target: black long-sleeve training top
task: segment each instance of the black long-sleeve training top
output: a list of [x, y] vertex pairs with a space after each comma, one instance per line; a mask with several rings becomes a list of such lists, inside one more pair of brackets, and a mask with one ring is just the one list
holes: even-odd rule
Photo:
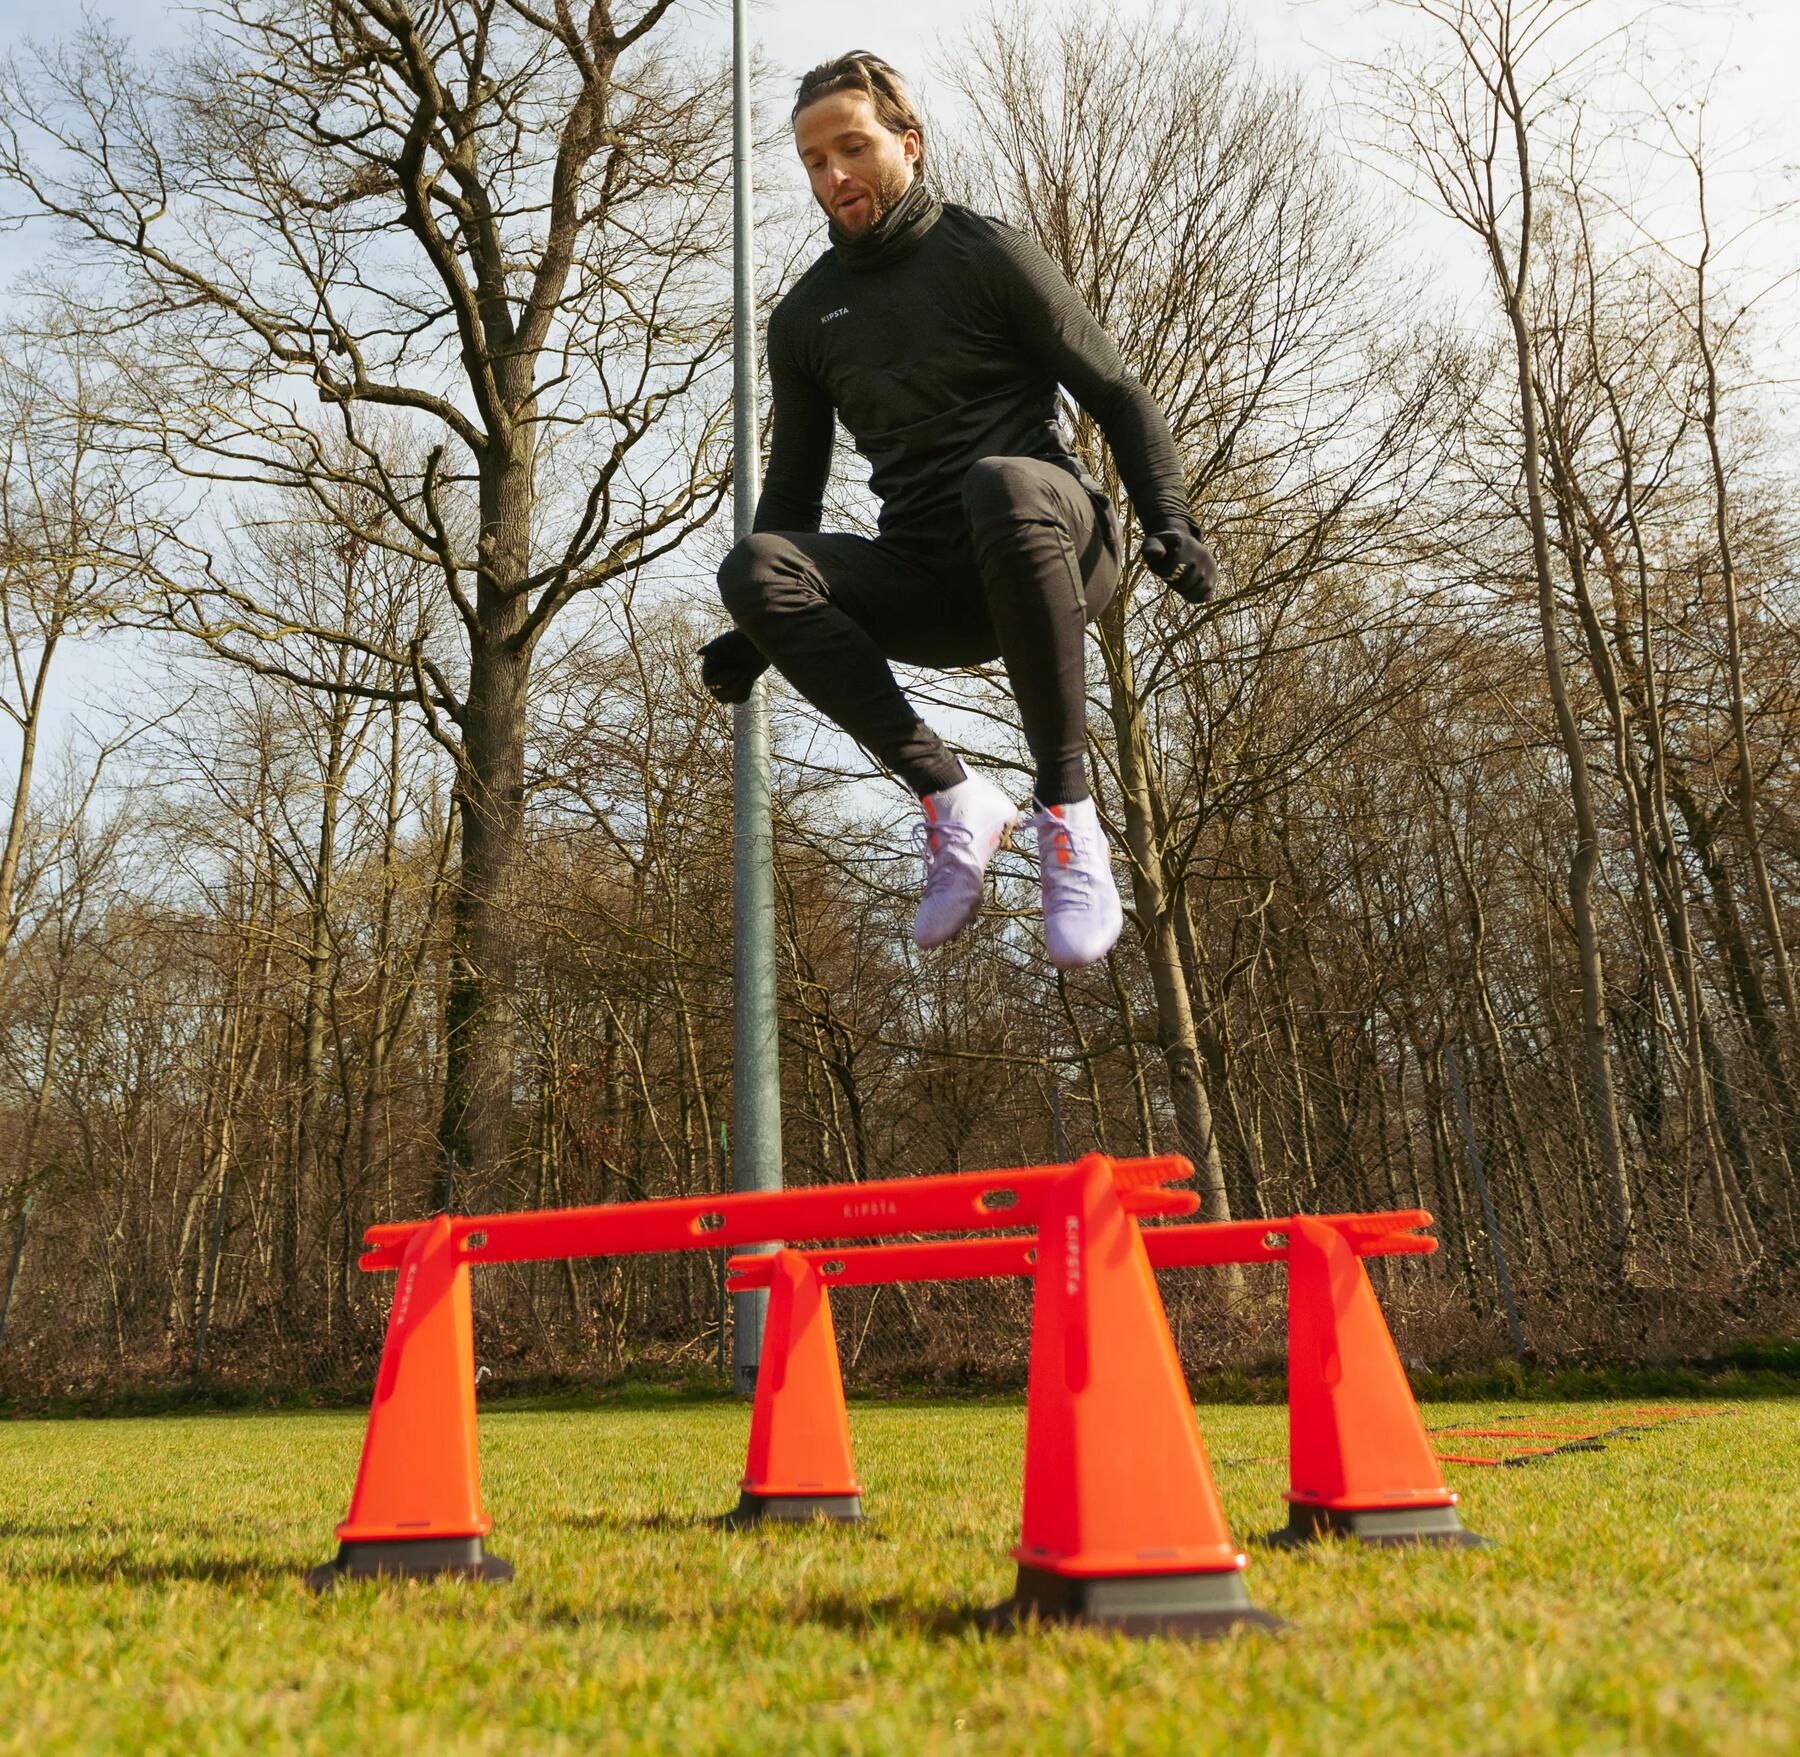
[[937, 199], [916, 183], [866, 240], [842, 239], [811, 265], [773, 310], [767, 335], [773, 407], [770, 458], [753, 525], [756, 531], [818, 531], [833, 445], [835, 413], [870, 466], [883, 535], [942, 530], [961, 517], [960, 486], [970, 465], [989, 455], [1034, 457], [1078, 471], [1056, 423], [1056, 386], [1061, 383], [1096, 420], [1112, 449], [1123, 482], [1147, 532], [1190, 523], [1181, 467], [1165, 418], [1139, 382], [1125, 368], [1114, 343], [1040, 246], [1012, 226]]

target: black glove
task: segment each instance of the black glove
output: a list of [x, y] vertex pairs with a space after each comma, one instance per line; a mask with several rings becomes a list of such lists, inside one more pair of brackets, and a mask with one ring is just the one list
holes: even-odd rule
[[725, 704], [740, 704], [747, 701], [756, 681], [768, 667], [768, 661], [743, 631], [733, 628], [701, 646], [697, 651], [701, 660], [701, 678], [705, 687], [715, 700]]
[[1192, 526], [1183, 526], [1146, 536], [1140, 548], [1140, 556], [1144, 564], [1184, 598], [1197, 605], [1206, 603], [1212, 595], [1216, 576], [1216, 560]]

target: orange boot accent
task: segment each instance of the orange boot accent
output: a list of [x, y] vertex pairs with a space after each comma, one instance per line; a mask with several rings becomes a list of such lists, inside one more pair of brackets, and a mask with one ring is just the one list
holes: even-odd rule
[[820, 1518], [848, 1522], [862, 1519], [861, 1488], [855, 1468], [829, 1297], [816, 1270], [802, 1252], [784, 1249], [774, 1254], [746, 1466], [739, 1504], [727, 1523], [743, 1526], [767, 1519], [796, 1521]]
[[480, 1499], [469, 1276], [447, 1216], [441, 1216], [414, 1231], [402, 1258], [353, 1499], [347, 1519], [337, 1529], [339, 1555], [307, 1576], [314, 1590], [326, 1590], [344, 1576], [454, 1574], [483, 1579], [511, 1579], [512, 1566], [484, 1553], [482, 1540], [491, 1528]]
[[1212, 1634], [1241, 1623], [1279, 1625], [1251, 1606], [1242, 1584], [1243, 1557], [1228, 1530], [1139, 1228], [1121, 1206], [1108, 1162], [1096, 1155], [1081, 1161], [1047, 1193], [1042, 1207], [1034, 1295], [1021, 1544], [1012, 1552], [1019, 1565], [1015, 1596], [993, 1614], [1002, 1625], [1034, 1616], [1099, 1623], [1128, 1633]]
[[1297, 1217], [1272, 1224], [1288, 1235], [1290, 1474], [1290, 1522], [1269, 1541], [1291, 1547], [1334, 1533], [1376, 1544], [1420, 1543], [1468, 1548], [1486, 1541], [1465, 1530], [1455, 1510], [1458, 1497], [1447, 1486], [1363, 1264], [1339, 1230], [1309, 1218]]

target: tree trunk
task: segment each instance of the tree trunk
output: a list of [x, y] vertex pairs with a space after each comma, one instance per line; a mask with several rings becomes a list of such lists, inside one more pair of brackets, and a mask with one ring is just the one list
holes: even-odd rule
[[1204, 1217], [1210, 1220], [1228, 1220], [1233, 1214], [1221, 1164], [1209, 1095], [1203, 1081], [1190, 995], [1181, 959], [1176, 920], [1176, 900], [1168, 890], [1156, 837], [1151, 772], [1141, 711], [1132, 682], [1131, 662], [1122, 631], [1126, 594], [1122, 589], [1105, 615], [1102, 643], [1110, 687], [1111, 715], [1116, 735], [1133, 893], [1157, 1010], [1158, 1031], [1182, 1151], [1194, 1161]]
[[309, 899], [309, 925], [301, 1031], [300, 1085], [292, 1182], [283, 1209], [281, 1308], [290, 1324], [300, 1321], [300, 1248], [309, 1182], [315, 1182], [320, 1164], [319, 1111], [327, 1025], [326, 996], [331, 958], [331, 911], [334, 905], [335, 851], [345, 756], [345, 731], [350, 707], [345, 696], [327, 698], [327, 746], [312, 890]]
[[8, 952], [16, 925], [16, 886], [29, 816], [29, 804], [39, 732], [42, 722], [45, 691], [58, 636], [53, 631], [46, 639], [35, 675], [18, 719], [21, 742], [5, 844], [0, 853], [0, 959]]
[[1137, 1019], [1120, 971], [1117, 948], [1106, 959], [1108, 976], [1118, 1010], [1125, 1043], [1140, 1140], [1140, 1151], [1146, 1156], [1154, 1154], [1154, 1123], [1148, 1087], [1137, 1032]]
[[1800, 1004], [1764, 852], [1757, 812], [1757, 788], [1748, 732], [1739, 592], [1732, 538], [1727, 473], [1719, 437], [1720, 394], [1716, 354], [1708, 317], [1706, 276], [1712, 247], [1704, 176], [1697, 177], [1703, 248], [1696, 272], [1694, 328], [1704, 367], [1705, 396], [1701, 411], [1712, 481], [1714, 525], [1725, 610], [1730, 706], [1736, 773], [1735, 801], [1752, 877], [1752, 887], [1790, 1028], [1800, 1017]]
[[441, 1156], [435, 1205], [473, 1207], [497, 1196], [511, 1154], [514, 1038], [513, 998], [516, 964], [512, 884], [523, 833], [525, 724], [531, 653], [525, 630], [528, 601], [523, 586], [528, 562], [532, 488], [528, 439], [514, 441], [515, 456], [496, 472], [483, 471], [481, 567], [456, 792], [462, 830], [460, 871], [452, 894], [449, 971], [445, 999], [446, 1072], [438, 1135]]
[[1609, 1253], [1613, 1272], [1623, 1280], [1629, 1269], [1633, 1216], [1610, 1064], [1604, 972], [1592, 894], [1600, 847], [1585, 748], [1569, 700], [1562, 663], [1547, 519], [1542, 488], [1543, 463], [1528, 317], [1533, 216], [1533, 182], [1523, 106], [1509, 64], [1504, 77], [1521, 193], [1518, 253], [1512, 276], [1506, 274], [1496, 215], [1488, 242], [1514, 347], [1533, 570], [1547, 682], [1565, 760], [1576, 831], [1567, 880], [1576, 937], [1581, 984], [1582, 1037], [1598, 1164], [1606, 1197]]

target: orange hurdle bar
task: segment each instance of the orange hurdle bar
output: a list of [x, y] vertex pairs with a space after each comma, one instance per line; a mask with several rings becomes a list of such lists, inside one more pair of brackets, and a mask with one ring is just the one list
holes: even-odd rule
[[1014, 1593], [989, 1619], [1002, 1628], [1036, 1620], [1081, 1621], [1122, 1632], [1205, 1638], [1245, 1626], [1280, 1627], [1279, 1620], [1251, 1604], [1242, 1575], [1246, 1557], [1231, 1538], [1140, 1228], [1127, 1213], [1097, 1154], [1057, 1181], [1045, 1202], [1040, 1222], [1041, 1255], [1034, 1277], [1022, 1508]]
[[[1014, 1594], [987, 1619], [999, 1627], [1037, 1619], [1086, 1621], [1120, 1631], [1206, 1637], [1245, 1625], [1268, 1627], [1278, 1622], [1251, 1604], [1241, 1575], [1246, 1558], [1230, 1536], [1128, 1192], [1121, 1193], [1109, 1160], [1092, 1154], [1049, 1184], [1038, 1219], [1055, 1252], [1053, 1271], [1036, 1276], [1018, 1570]], [[785, 1250], [746, 1261], [772, 1291], [740, 1505], [730, 1524], [772, 1518], [860, 1519], [861, 1504], [826, 1287], [815, 1262], [837, 1267], [835, 1253]], [[976, 1241], [981, 1259], [1028, 1272], [1030, 1238]], [[917, 1271], [943, 1259], [942, 1247], [905, 1245], [857, 1254], [864, 1260], [903, 1258]]]
[[767, 1519], [860, 1521], [862, 1488], [856, 1472], [828, 1293], [802, 1253], [785, 1248], [764, 1259], [772, 1267], [771, 1296], [763, 1333], [745, 1472], [740, 1482], [740, 1501], [726, 1523], [738, 1528]]
[[[833, 1287], [1028, 1276], [1034, 1273], [1037, 1245], [1035, 1233], [1013, 1237], [945, 1240], [812, 1250], [802, 1253], [823, 1282]], [[1142, 1228], [1141, 1237], [1153, 1268], [1164, 1268], [1284, 1261], [1288, 1258], [1288, 1221], [1234, 1221]], [[1308, 1217], [1339, 1232], [1359, 1257], [1434, 1253], [1439, 1242], [1416, 1231], [1433, 1223], [1428, 1211], [1413, 1210]], [[746, 1291], [770, 1286], [770, 1258], [748, 1255], [729, 1259], [729, 1291]]]
[[[1423, 1209], [1137, 1229], [1153, 1269], [1279, 1260], [1289, 1263], [1290, 1520], [1270, 1541], [1293, 1546], [1335, 1534], [1377, 1544], [1422, 1543], [1463, 1548], [1483, 1541], [1463, 1528], [1386, 1326], [1359, 1258], [1433, 1253], [1438, 1241], [1418, 1233], [1433, 1220]], [[823, 1287], [1033, 1275], [1039, 1251], [1035, 1234], [992, 1239], [944, 1240], [801, 1253]], [[739, 1256], [728, 1263], [733, 1291], [770, 1285], [769, 1259]]]
[[394, 1573], [416, 1575], [448, 1574], [483, 1580], [511, 1580], [512, 1567], [483, 1548], [492, 1523], [482, 1508], [479, 1479], [469, 1271], [450, 1248], [448, 1220], [441, 1216], [417, 1230], [406, 1251], [389, 1321], [350, 1511], [337, 1530], [339, 1549], [335, 1559], [310, 1571], [306, 1580], [313, 1591], [328, 1591], [338, 1580]]
[[1449, 1489], [1357, 1249], [1345, 1235], [1322, 1221], [1296, 1215], [1288, 1223], [1289, 1522], [1268, 1538], [1277, 1545], [1300, 1546], [1334, 1534], [1378, 1545], [1427, 1544], [1442, 1547], [1473, 1547], [1486, 1541], [1465, 1529], [1456, 1510], [1459, 1497]]
[[1195, 1193], [1162, 1187], [1192, 1177], [1191, 1162], [1174, 1155], [1122, 1160], [1091, 1154], [1077, 1164], [1025, 1167], [868, 1183], [494, 1215], [453, 1216], [367, 1229], [363, 1269], [400, 1271], [355, 1489], [334, 1560], [308, 1576], [317, 1591], [346, 1576], [455, 1573], [502, 1579], [511, 1572], [481, 1547], [490, 1525], [481, 1505], [475, 1425], [469, 1273], [470, 1264], [701, 1249], [787, 1238], [871, 1237], [895, 1232], [974, 1231], [1036, 1221], [1050, 1193], [1071, 1176], [1104, 1183], [1116, 1208], [1131, 1215], [1192, 1213], [1199, 1205]]
[[[524, 1212], [449, 1217], [452, 1245], [460, 1259], [469, 1263], [550, 1260], [702, 1249], [793, 1239], [877, 1237], [898, 1232], [967, 1232], [1036, 1223], [1045, 1194], [1073, 1165], [1048, 1165], [839, 1185]], [[1131, 1214], [1175, 1216], [1196, 1212], [1198, 1195], [1160, 1187], [1192, 1177], [1192, 1163], [1178, 1155], [1108, 1160], [1115, 1190]], [[359, 1265], [366, 1271], [397, 1269], [413, 1236], [433, 1221], [370, 1226]]]

